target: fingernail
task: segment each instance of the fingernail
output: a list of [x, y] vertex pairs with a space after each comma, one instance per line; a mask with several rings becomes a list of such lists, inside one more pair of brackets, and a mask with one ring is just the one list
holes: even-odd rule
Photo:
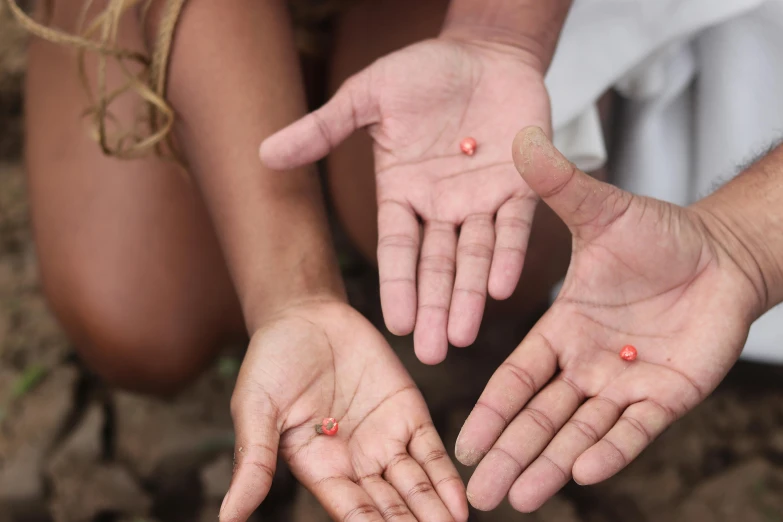
[[461, 440], [463, 434], [464, 426], [457, 438], [455, 446], [455, 457], [463, 465], [471, 467], [476, 465], [484, 455], [479, 451], [466, 447], [465, 443]]
[[223, 511], [229, 499], [230, 493], [230, 489], [226, 494], [222, 502], [220, 510], [219, 515], [222, 514]]

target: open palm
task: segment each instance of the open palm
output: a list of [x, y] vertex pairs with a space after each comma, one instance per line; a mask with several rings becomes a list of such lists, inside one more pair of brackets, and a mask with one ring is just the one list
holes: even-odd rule
[[[564, 285], [555, 303], [491, 379], [461, 433], [457, 446], [458, 459], [470, 465], [480, 462], [468, 486], [468, 499], [479, 509], [493, 509], [508, 492], [512, 505], [525, 512], [536, 509], [573, 477], [580, 484], [592, 484], [612, 476], [632, 460], [669, 425], [704, 399], [718, 384], [738, 358], [760, 302], [758, 291], [710, 232], [718, 225], [708, 213], [633, 195], [593, 179], [573, 168], [551, 145], [539, 129], [525, 129], [514, 142], [514, 160], [523, 177], [564, 220], [574, 235], [572, 260]], [[635, 345], [639, 358], [629, 362], [618, 356], [622, 346]]]
[[[415, 520], [466, 521], [467, 509], [463, 485], [434, 428], [426, 406], [417, 388], [381, 335], [359, 314], [341, 302], [300, 306], [286, 312], [253, 336], [231, 403], [237, 437], [236, 471], [220, 517], [222, 522], [246, 520], [270, 490], [278, 449], [299, 481], [315, 495], [334, 519], [356, 521]], [[328, 417], [337, 418], [339, 429], [334, 436], [316, 434], [315, 426]]]
[[[272, 168], [290, 168], [321, 158], [358, 128], [367, 127], [374, 141], [379, 230], [378, 259], [384, 317], [389, 330], [402, 336], [413, 331], [416, 354], [425, 363], [438, 363], [445, 358], [449, 341], [456, 346], [467, 346], [476, 339], [488, 293], [499, 300], [511, 296], [522, 269], [530, 225], [538, 198], [517, 174], [508, 155], [508, 145], [521, 124], [550, 128], [550, 106], [542, 75], [520, 50], [508, 46], [439, 39], [421, 42], [384, 57], [348, 80], [327, 104], [263, 142], [260, 156]], [[460, 141], [471, 136], [479, 143], [475, 156], [466, 156], [460, 152]]]

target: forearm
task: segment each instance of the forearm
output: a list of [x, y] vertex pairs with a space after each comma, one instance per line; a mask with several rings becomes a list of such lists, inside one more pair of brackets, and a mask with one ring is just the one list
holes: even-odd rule
[[[275, 311], [297, 301], [315, 298], [343, 298], [343, 290], [328, 231], [318, 179], [309, 167], [286, 173], [269, 171], [258, 159], [257, 146], [272, 132], [304, 114], [306, 110], [297, 57], [285, 5], [282, 0], [215, 2], [211, 0], [188, 0], [182, 13], [171, 53], [168, 81], [168, 98], [177, 114], [176, 137], [189, 165], [191, 175], [201, 190], [216, 228], [251, 332]], [[148, 19], [148, 34], [155, 34], [158, 14], [153, 8]]]
[[692, 206], [695, 210], [706, 213], [712, 219], [707, 219], [708, 227], [743, 270], [756, 288], [759, 295], [759, 312], [762, 313], [783, 301], [783, 144], [746, 169], [741, 174], [712, 194]]
[[534, 65], [544, 74], [549, 67], [567, 15], [573, 0], [451, 0], [442, 35], [451, 37], [493, 42], [519, 47], [531, 55]]

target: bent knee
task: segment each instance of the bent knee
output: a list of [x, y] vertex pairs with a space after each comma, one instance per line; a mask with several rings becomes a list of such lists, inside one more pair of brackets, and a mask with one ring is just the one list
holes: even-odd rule
[[157, 286], [149, 282], [126, 276], [112, 277], [105, 273], [88, 273], [84, 270], [72, 270], [68, 277], [44, 277], [44, 290], [57, 316], [87, 366], [110, 385], [145, 393], [168, 395], [175, 393], [193, 381], [212, 361], [226, 332], [225, 311], [202, 303], [197, 291], [193, 296], [183, 289], [179, 292], [170, 285]]

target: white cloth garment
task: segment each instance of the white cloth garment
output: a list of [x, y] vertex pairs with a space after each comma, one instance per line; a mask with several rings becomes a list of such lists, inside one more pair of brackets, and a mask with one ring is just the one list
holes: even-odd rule
[[[579, 168], [590, 171], [603, 165], [607, 158], [595, 101], [609, 88], [615, 87], [627, 100], [618, 135], [617, 158], [611, 173], [619, 186], [632, 192], [686, 206], [709, 193], [720, 183], [731, 178], [745, 164], [783, 136], [783, 0], [575, 0], [546, 80], [552, 100], [555, 145]], [[777, 306], [753, 324], [742, 358], [783, 365], [783, 306]], [[783, 230], [771, 230], [769, 234], [782, 235]]]

